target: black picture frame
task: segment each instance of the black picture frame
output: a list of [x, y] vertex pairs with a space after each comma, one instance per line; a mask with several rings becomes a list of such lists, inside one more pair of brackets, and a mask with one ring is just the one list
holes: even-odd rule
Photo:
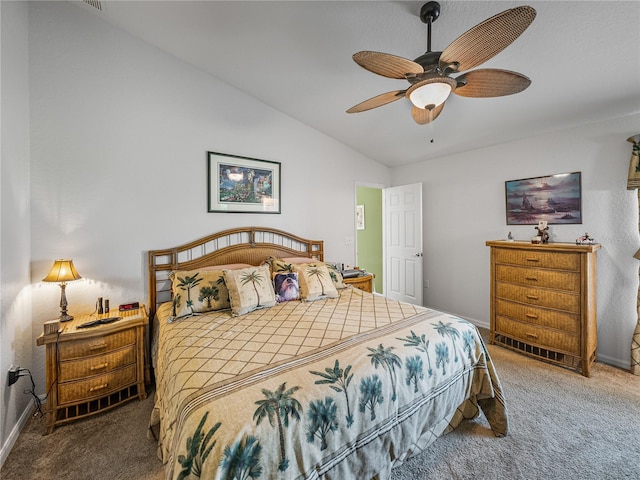
[[281, 214], [281, 163], [272, 161], [216, 152], [207, 152], [208, 204], [208, 212], [227, 213], [262, 213]]
[[573, 172], [505, 181], [506, 225], [536, 225], [541, 221], [545, 221], [549, 224], [582, 224], [582, 201], [581, 172]]

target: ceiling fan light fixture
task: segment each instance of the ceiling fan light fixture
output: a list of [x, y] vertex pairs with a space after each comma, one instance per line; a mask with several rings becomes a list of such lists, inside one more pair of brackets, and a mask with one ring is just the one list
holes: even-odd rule
[[409, 99], [417, 108], [424, 109], [432, 109], [440, 105], [445, 102], [450, 94], [456, 86], [455, 80], [447, 77], [436, 77], [424, 80], [413, 85], [407, 90], [406, 95]]

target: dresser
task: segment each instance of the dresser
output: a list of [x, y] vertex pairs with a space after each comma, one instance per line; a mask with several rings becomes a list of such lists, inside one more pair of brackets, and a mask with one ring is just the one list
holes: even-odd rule
[[597, 340], [596, 283], [596, 251], [600, 248], [600, 244], [582, 245], [566, 243], [532, 244], [527, 242], [489, 241], [485, 243], [491, 250], [490, 343], [497, 344], [546, 361], [578, 370], [585, 376], [590, 376], [590, 368], [596, 358]]
[[[46, 347], [46, 369], [47, 403], [46, 425], [47, 433], [51, 433], [57, 425], [110, 409], [135, 398], [146, 399], [145, 380], [145, 329], [149, 322], [145, 306], [136, 309], [124, 312], [113, 312], [106, 314], [78, 315], [71, 321], [62, 323], [52, 322], [45, 323], [45, 332], [38, 337], [37, 344]], [[116, 321], [87, 328], [78, 328], [84, 323], [113, 317], [122, 317]]]

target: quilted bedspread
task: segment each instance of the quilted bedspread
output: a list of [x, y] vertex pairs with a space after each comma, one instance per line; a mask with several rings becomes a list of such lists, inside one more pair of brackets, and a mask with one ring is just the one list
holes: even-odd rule
[[347, 288], [340, 292], [340, 298], [308, 302], [287, 302], [235, 318], [226, 310], [167, 322], [170, 306], [164, 305], [158, 310], [155, 352], [156, 400], [151, 422], [159, 433], [159, 457], [165, 462], [168, 479], [387, 479], [393, 465], [424, 449], [438, 437], [457, 426], [463, 419], [477, 416], [481, 407], [496, 437], [507, 434], [507, 415], [500, 384], [486, 348], [475, 326], [454, 316]]

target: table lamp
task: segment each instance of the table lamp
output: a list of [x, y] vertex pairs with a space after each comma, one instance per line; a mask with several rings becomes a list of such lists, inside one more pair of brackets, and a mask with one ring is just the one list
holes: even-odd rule
[[74, 317], [67, 314], [67, 303], [65, 291], [66, 287], [66, 282], [76, 280], [81, 278], [74, 266], [72, 260], [68, 259], [60, 259], [55, 261], [49, 273], [43, 280], [45, 282], [59, 282], [61, 289], [61, 298], [60, 302], [61, 314], [59, 318], [60, 322], [72, 321]]

